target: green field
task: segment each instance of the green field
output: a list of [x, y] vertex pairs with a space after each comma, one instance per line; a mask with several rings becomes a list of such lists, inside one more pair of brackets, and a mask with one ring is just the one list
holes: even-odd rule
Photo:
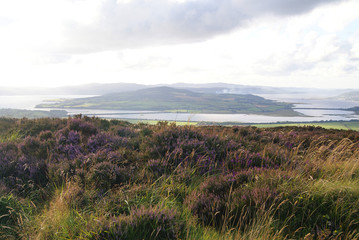
[[[350, 130], [359, 131], [359, 121], [339, 121], [327, 122], [323, 122], [291, 123], [284, 123], [262, 124], [253, 124], [233, 123], [235, 122], [229, 123], [224, 123], [202, 122], [195, 122], [187, 121], [189, 122], [179, 121], [165, 121], [171, 124], [175, 124], [178, 126], [190, 125], [193, 126], [197, 125], [198, 126], [209, 126], [213, 125], [220, 126], [229, 126], [227, 127], [236, 126], [252, 126], [260, 128], [267, 128], [284, 127], [288, 126], [293, 127], [293, 126], [302, 127], [308, 126], [321, 127], [327, 129]], [[154, 125], [164, 121], [160, 121], [156, 120], [147, 120], [125, 119], [121, 120], [127, 121], [134, 124], [141, 123]]]
[[121, 120], [129, 122], [133, 124], [137, 124], [140, 123], [154, 125], [158, 124], [160, 122], [171, 124], [175, 124], [177, 126], [193, 126], [197, 125], [197, 122], [193, 122], [187, 121], [188, 122], [182, 121], [167, 121], [149, 120], [145, 120], [127, 119], [121, 119]]
[[330, 129], [349, 130], [354, 130], [358, 131], [359, 129], [359, 121], [347, 121], [345, 122], [340, 121], [336, 122], [323, 122], [303, 123], [288, 123], [268, 124], [256, 124], [252, 125], [261, 128], [275, 127], [292, 126], [310, 126], [321, 127], [326, 129]]

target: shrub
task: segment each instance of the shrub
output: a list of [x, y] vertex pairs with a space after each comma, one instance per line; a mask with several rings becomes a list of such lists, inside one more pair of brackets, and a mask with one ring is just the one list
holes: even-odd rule
[[138, 135], [131, 127], [125, 126], [119, 126], [115, 128], [115, 132], [116, 132], [118, 136], [123, 137], [134, 137]]
[[115, 136], [111, 134], [107, 133], [100, 133], [98, 134], [93, 136], [89, 138], [87, 145], [87, 147], [88, 151], [92, 153], [96, 152], [100, 150], [104, 150], [113, 151], [119, 148], [120, 147], [127, 147], [128, 145], [128, 138]]
[[107, 190], [111, 188], [113, 185], [118, 184], [124, 183], [129, 180], [129, 172], [125, 169], [119, 167], [109, 162], [102, 162], [95, 164], [91, 169], [89, 173], [89, 183], [94, 185], [97, 189], [103, 190]]
[[[199, 221], [205, 225], [210, 225], [219, 227], [227, 220], [224, 218], [230, 218], [233, 216], [229, 216], [231, 209], [230, 199], [232, 199], [234, 191], [242, 185], [242, 184], [250, 182], [254, 180], [253, 174], [250, 172], [240, 172], [242, 173], [210, 177], [199, 186], [198, 190], [193, 191], [187, 198], [185, 201], [185, 205], [187, 205], [192, 213], [198, 217]], [[230, 213], [235, 215], [238, 213]]]
[[53, 133], [51, 131], [47, 130], [45, 131], [43, 131], [39, 133], [39, 137], [40, 141], [45, 141], [50, 139], [53, 138]]
[[37, 138], [27, 136], [24, 140], [20, 145], [20, 148], [22, 152], [25, 156], [33, 157], [39, 159], [46, 159], [48, 156], [48, 145], [44, 142], [40, 142]]
[[21, 179], [25, 181], [32, 181], [27, 183], [30, 183], [28, 184], [34, 183], [37, 185], [42, 186], [42, 187], [46, 185], [48, 181], [48, 168], [47, 164], [43, 161], [30, 157], [29, 157], [24, 156], [19, 158], [17, 163], [16, 170], [16, 176]]
[[68, 122], [68, 129], [80, 132], [85, 136], [88, 137], [90, 136], [98, 133], [98, 129], [92, 124], [93, 123], [87, 122], [78, 118], [73, 118], [75, 119], [69, 119]]
[[12, 175], [15, 170], [16, 165], [18, 157], [19, 157], [19, 151], [17, 146], [13, 143], [0, 143], [0, 178], [3, 179], [4, 177]]

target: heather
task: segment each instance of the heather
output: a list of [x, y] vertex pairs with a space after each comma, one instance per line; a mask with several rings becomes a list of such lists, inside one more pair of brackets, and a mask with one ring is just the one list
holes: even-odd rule
[[357, 239], [359, 227], [359, 132], [325, 129], [318, 127], [288, 127], [268, 128], [208, 126], [177, 126], [163, 121], [155, 125], [135, 124], [117, 120], [107, 120], [77, 116], [69, 119], [0, 119], [0, 239]]

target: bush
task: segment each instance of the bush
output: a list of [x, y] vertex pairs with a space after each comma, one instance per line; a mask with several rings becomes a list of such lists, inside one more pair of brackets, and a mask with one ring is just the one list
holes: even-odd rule
[[89, 183], [94, 185], [97, 189], [102, 190], [107, 190], [109, 189], [116, 184], [118, 184], [125, 183], [129, 178], [129, 172], [125, 169], [119, 167], [109, 162], [102, 162], [95, 164], [91, 169], [89, 173]]
[[11, 175], [14, 173], [17, 162], [17, 160], [19, 157], [19, 151], [17, 146], [13, 143], [0, 143], [0, 178], [3, 179], [3, 178]]
[[243, 184], [254, 181], [254, 175], [249, 171], [247, 172], [243, 172], [236, 174], [230, 174], [223, 176], [216, 176], [208, 178], [207, 180], [200, 184], [199, 188], [190, 194], [185, 201], [185, 205], [187, 205], [191, 212], [198, 217], [199, 221], [205, 225], [209, 225], [218, 227], [222, 227], [222, 224], [228, 220], [227, 218], [233, 218], [228, 214], [237, 215], [237, 213], [232, 211], [231, 201], [235, 202], [238, 199], [233, 199], [233, 193]]
[[98, 133], [98, 129], [92, 123], [82, 120], [78, 118], [73, 118], [75, 119], [69, 119], [67, 124], [69, 130], [72, 130], [80, 132], [85, 136], [88, 137], [90, 136]]

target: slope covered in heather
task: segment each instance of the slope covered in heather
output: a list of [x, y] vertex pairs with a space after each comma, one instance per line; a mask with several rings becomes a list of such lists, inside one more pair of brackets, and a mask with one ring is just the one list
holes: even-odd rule
[[0, 239], [302, 239], [358, 239], [359, 223], [359, 131], [330, 130], [312, 127], [286, 127], [261, 129], [253, 127], [206, 127], [176, 126], [161, 121], [157, 125], [135, 124], [122, 121], [85, 118], [21, 120], [0, 118]]

